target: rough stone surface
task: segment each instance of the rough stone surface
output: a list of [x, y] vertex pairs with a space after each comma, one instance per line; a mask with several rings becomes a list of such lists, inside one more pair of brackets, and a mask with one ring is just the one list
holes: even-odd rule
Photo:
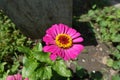
[[0, 0], [0, 9], [4, 10], [12, 20], [17, 26], [26, 36], [36, 39], [42, 38], [44, 34], [46, 29], [50, 27], [52, 24], [59, 23], [63, 23], [68, 25], [71, 26], [72, 22], [72, 0]]

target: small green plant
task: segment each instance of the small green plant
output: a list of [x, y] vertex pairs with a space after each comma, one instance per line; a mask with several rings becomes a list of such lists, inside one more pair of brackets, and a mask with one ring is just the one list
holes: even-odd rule
[[6, 77], [9, 72], [9, 71], [6, 72], [4, 71], [5, 65], [8, 63], [4, 62], [0, 62], [0, 80], [5, 80]]
[[107, 44], [110, 48], [111, 53], [112, 53], [110, 58], [108, 60], [107, 64], [108, 66], [113, 68], [117, 70], [120, 70], [120, 9], [117, 9], [113, 7], [106, 7], [103, 9], [95, 9], [95, 5], [92, 10], [89, 10], [87, 14], [83, 15], [79, 18], [79, 21], [84, 22], [88, 22], [90, 26], [92, 26], [94, 31], [96, 34], [96, 38], [101, 41]]
[[16, 47], [21, 46], [30, 46], [30, 45], [32, 41], [28, 40], [27, 39], [24, 35], [21, 34], [19, 30], [17, 30], [14, 24], [8, 17], [8, 16], [5, 15], [3, 11], [0, 10], [0, 80], [5, 80], [6, 76], [9, 74], [13, 74], [17, 72], [18, 70], [19, 65], [20, 67], [20, 63], [18, 59], [18, 58], [20, 54], [20, 52], [18, 52], [18, 48]]
[[[23, 77], [27, 77], [31, 80], [54, 80], [58, 79], [56, 80], [61, 80], [62, 76], [64, 78], [70, 78], [71, 76], [71, 71], [68, 69], [67, 68], [63, 60], [59, 59], [55, 61], [52, 61], [49, 57], [49, 53], [46, 53], [42, 51], [42, 47], [41, 43], [38, 43], [37, 45], [32, 48], [34, 49], [27, 48], [29, 47], [24, 47], [22, 46], [18, 48], [20, 52], [24, 53], [25, 55], [23, 59], [23, 68], [22, 73]], [[58, 76], [60, 77], [56, 77], [56, 75]]]
[[0, 12], [0, 60], [4, 59], [3, 58], [4, 56], [4, 58], [8, 55], [10, 54], [11, 55], [17, 54], [17, 47], [20, 46], [25, 45], [23, 46], [27, 45], [25, 46], [29, 45], [29, 42], [31, 41], [27, 41], [27, 38], [22, 35], [19, 30], [16, 29], [14, 23], [7, 17], [9, 16], [4, 15], [4, 14], [1, 10]]
[[120, 74], [116, 74], [118, 75], [114, 75], [112, 78], [112, 80], [120, 80]]

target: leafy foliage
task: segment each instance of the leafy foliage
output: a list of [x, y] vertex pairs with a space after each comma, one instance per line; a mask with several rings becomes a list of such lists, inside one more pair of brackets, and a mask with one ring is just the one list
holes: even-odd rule
[[120, 75], [118, 73], [116, 76], [115, 74], [112, 78], [112, 80], [120, 80]]
[[0, 59], [1, 61], [3, 57], [10, 54], [11, 55], [15, 54], [18, 50], [17, 49], [18, 46], [22, 46], [27, 45], [25, 46], [29, 45], [30, 41], [25, 40], [28, 39], [22, 35], [19, 30], [16, 29], [14, 23], [12, 23], [12, 21], [5, 15], [4, 14], [1, 10], [0, 12]]
[[3, 11], [0, 10], [0, 80], [5, 80], [5, 79], [8, 74], [12, 74], [17, 72], [20, 65], [18, 58], [19, 57], [18, 46], [30, 46], [31, 42], [30, 40], [26, 40], [28, 39], [23, 35], [21, 34], [19, 30], [17, 30], [14, 24], [8, 17], [8, 16], [5, 15]]
[[49, 58], [49, 55], [51, 54], [42, 52], [42, 46], [39, 42], [37, 45], [32, 48], [34, 49], [31, 49], [27, 47], [22, 47], [22, 46], [18, 48], [20, 52], [22, 52], [26, 55], [23, 60], [23, 64], [24, 66], [22, 72], [23, 77], [27, 77], [31, 80], [49, 80], [54, 76], [56, 75], [52, 73], [55, 73], [52, 71], [54, 71], [62, 77], [69, 77], [67, 78], [71, 77], [71, 71], [68, 69], [67, 69], [66, 65], [65, 65], [63, 60], [59, 60], [53, 61]]

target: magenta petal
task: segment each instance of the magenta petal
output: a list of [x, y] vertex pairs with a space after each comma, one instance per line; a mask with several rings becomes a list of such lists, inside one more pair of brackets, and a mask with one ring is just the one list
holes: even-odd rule
[[46, 32], [46, 33], [50, 35], [54, 38], [56, 37], [56, 35], [55, 31], [56, 31], [54, 27], [49, 28]]
[[70, 37], [72, 37], [72, 39], [77, 38], [80, 36], [80, 32], [79, 34], [78, 32]]
[[55, 51], [57, 56], [60, 56], [61, 54], [61, 48], [58, 47], [56, 51]]
[[13, 75], [15, 76], [15, 80], [22, 80], [22, 76], [19, 74], [15, 74], [17, 75]]
[[63, 58], [65, 57], [65, 53], [64, 49], [61, 49], [61, 52], [60, 57]]
[[77, 57], [78, 53], [78, 52], [73, 49], [69, 49], [71, 50], [67, 50], [68, 54], [71, 59], [75, 59]]
[[44, 52], [48, 52], [48, 51], [50, 47], [48, 46], [44, 46], [43, 49]]
[[50, 29], [54, 32], [51, 33], [54, 33], [56, 37], [57, 33], [58, 35], [57, 28], [60, 27], [56, 24], [54, 25], [52, 25], [52, 29]]
[[7, 77], [6, 80], [16, 80], [14, 76], [12, 75], [11, 75]]
[[43, 37], [43, 39], [45, 42], [49, 40], [54, 40], [54, 39], [51, 35], [47, 34]]
[[60, 23], [56, 29], [57, 33], [57, 34], [61, 34], [64, 33], [64, 25]]
[[47, 46], [49, 44], [55, 44], [55, 42], [53, 38], [51, 38], [53, 37], [47, 34], [43, 37], [43, 41], [46, 42]]
[[57, 48], [57, 46], [55, 45], [49, 45], [51, 46], [47, 46], [43, 47], [43, 51], [45, 52], [49, 52], [53, 53]]
[[67, 49], [67, 52], [71, 59], [73, 59], [77, 58], [77, 57], [84, 48], [82, 45], [78, 44], [74, 44], [70, 49]]
[[66, 49], [65, 52], [64, 60], [70, 60], [70, 57]]
[[29, 80], [29, 78], [25, 78], [24, 80]]
[[79, 52], [78, 55], [84, 48], [84, 46], [80, 44], [74, 44], [72, 48], [73, 49]]
[[77, 31], [71, 28], [69, 28], [67, 32], [68, 35], [73, 36], [75, 34], [76, 34]]
[[61, 34], [61, 32], [60, 27], [57, 27], [56, 29], [57, 35], [60, 34]]
[[62, 49], [60, 48], [58, 48], [58, 53], [56, 54], [60, 57], [62, 54]]
[[64, 33], [66, 33], [66, 35], [69, 29], [67, 25], [65, 25]]
[[84, 41], [83, 40], [82, 36], [81, 38], [80, 36], [79, 38], [73, 39], [73, 43], [76, 43]]
[[60, 23], [59, 25], [60, 29], [59, 27], [61, 35], [63, 32], [64, 34], [64, 27], [65, 29], [64, 24], [62, 24]]
[[57, 56], [56, 54], [51, 54], [50, 56], [51, 60], [56, 60]]

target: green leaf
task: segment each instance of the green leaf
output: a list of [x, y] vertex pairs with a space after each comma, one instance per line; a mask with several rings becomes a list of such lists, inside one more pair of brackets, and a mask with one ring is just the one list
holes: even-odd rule
[[85, 15], [80, 16], [80, 19], [77, 21], [83, 22], [87, 22], [91, 20], [91, 18]]
[[[35, 71], [34, 71], [31, 76], [27, 77], [30, 79], [28, 80], [39, 80], [36, 76], [36, 75]], [[26, 78], [26, 77], [25, 76], [25, 78]]]
[[20, 52], [24, 53], [28, 55], [31, 51], [30, 48], [23, 46], [19, 46], [21, 47], [17, 47], [19, 52]]
[[120, 75], [116, 74], [118, 75], [114, 75], [112, 78], [112, 80], [120, 80]]
[[107, 21], [101, 21], [100, 24], [101, 27], [106, 27], [108, 25]]
[[94, 9], [98, 6], [94, 5], [93, 4], [92, 9]]
[[7, 63], [6, 62], [2, 62], [1, 64], [0, 62], [0, 73], [4, 71], [4, 67]]
[[52, 73], [51, 66], [44, 66], [46, 67], [42, 67], [36, 70], [36, 77], [40, 79], [38, 80], [47, 80], [51, 79], [52, 75]]
[[120, 35], [116, 35], [112, 37], [112, 41], [115, 42], [120, 42]]
[[89, 10], [88, 12], [88, 16], [91, 17], [95, 16], [94, 17], [96, 16], [94, 11], [93, 10]]
[[120, 59], [120, 54], [119, 50], [116, 49], [113, 53], [114, 56], [118, 59]]
[[102, 18], [101, 17], [97, 17], [96, 20], [98, 22], [102, 20]]
[[23, 77], [31, 77], [29, 76], [33, 75], [34, 72], [38, 65], [38, 62], [36, 61], [32, 58], [29, 58], [25, 57], [23, 58], [23, 62], [24, 68], [23, 66], [22, 73]]
[[112, 27], [110, 29], [110, 33], [114, 33], [114, 35], [117, 31], [116, 28]]
[[42, 51], [42, 45], [43, 44], [39, 43], [37, 45], [36, 44], [32, 50], [35, 51]]
[[54, 70], [60, 75], [64, 77], [70, 77], [71, 75], [71, 71], [68, 69], [67, 69], [66, 65], [65, 65], [63, 60], [59, 60], [58, 62], [57, 60], [53, 66], [53, 70]]
[[51, 80], [57, 80], [55, 79], [60, 80], [68, 80], [66, 79], [70, 77], [64, 77], [60, 75], [55, 71], [54, 70], [52, 71], [53, 75], [51, 78]]
[[112, 59], [108, 59], [107, 61], [107, 65], [110, 67], [114, 66], [113, 65], [113, 60]]
[[118, 44], [117, 49], [120, 50], [120, 45], [119, 46]]
[[120, 69], [120, 61], [114, 61], [113, 66], [114, 69]]
[[52, 63], [52, 60], [50, 60], [49, 55], [49, 53], [45, 53], [40, 51], [34, 51], [36, 52], [32, 52], [32, 53], [34, 57], [35, 58], [41, 62]]
[[7, 70], [7, 71], [1, 74], [0, 75], [0, 80], [6, 80], [6, 76], [8, 76], [8, 75], [10, 71], [11, 70]]
[[13, 65], [12, 66], [11, 71], [14, 72], [18, 70], [19, 65], [20, 65], [18, 61], [15, 61]]

